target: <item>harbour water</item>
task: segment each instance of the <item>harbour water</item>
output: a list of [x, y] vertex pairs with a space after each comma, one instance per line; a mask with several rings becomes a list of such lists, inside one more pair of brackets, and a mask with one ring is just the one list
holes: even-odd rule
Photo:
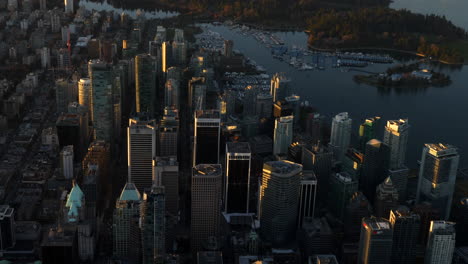
[[[330, 117], [341, 112], [348, 112], [353, 119], [354, 127], [353, 132], [356, 137], [359, 124], [363, 122], [366, 117], [381, 116], [383, 120], [408, 118], [411, 125], [407, 154], [407, 163], [409, 167], [416, 168], [424, 143], [435, 143], [440, 142], [447, 143], [457, 146], [461, 155], [460, 168], [468, 168], [468, 140], [466, 136], [468, 129], [468, 67], [460, 67], [456, 68], [440, 65], [433, 66], [436, 70], [450, 75], [452, 82], [449, 86], [443, 87], [393, 89], [385, 90], [363, 84], [358, 84], [353, 81], [353, 76], [357, 73], [352, 71], [346, 71], [341, 68], [328, 67], [324, 70], [301, 70], [290, 65], [289, 61], [282, 61], [272, 56], [271, 49], [267, 47], [252, 34], [246, 34], [239, 30], [225, 25], [203, 24], [204, 29], [219, 33], [220, 37], [234, 41], [234, 49], [241, 52], [259, 65], [263, 66], [268, 74], [273, 74], [277, 72], [284, 72], [293, 82], [295, 92], [314, 106], [323, 114]], [[406, 8], [416, 12], [445, 15], [457, 25], [468, 29], [468, 18], [464, 13], [468, 8], [468, 2], [461, 0], [415, 0], [409, 1], [395, 0], [391, 7], [398, 8]], [[305, 47], [307, 43], [307, 35], [302, 32], [276, 32], [275, 34], [288, 48], [299, 47]], [[390, 64], [371, 64], [364, 69], [373, 72], [384, 72]], [[81, 1], [80, 5], [99, 10], [113, 8], [110, 6]], [[153, 14], [163, 16], [164, 12], [158, 11]], [[119, 9], [113, 9], [119, 13], [125, 10]], [[171, 16], [175, 13], [164, 13]], [[127, 11], [131, 16], [133, 11]]]

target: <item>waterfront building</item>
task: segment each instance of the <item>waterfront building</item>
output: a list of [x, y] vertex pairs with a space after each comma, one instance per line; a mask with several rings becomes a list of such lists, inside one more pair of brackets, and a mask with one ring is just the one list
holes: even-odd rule
[[352, 119], [349, 117], [347, 111], [342, 113], [338, 114], [332, 119], [332, 124], [330, 141], [330, 145], [333, 149], [334, 154], [336, 161], [342, 161], [345, 154], [350, 144], [351, 133], [352, 125]]
[[293, 239], [296, 228], [296, 223], [299, 201], [301, 183], [302, 165], [283, 160], [284, 161], [271, 161], [264, 163], [262, 182], [260, 188], [260, 211], [259, 216], [260, 220], [261, 232], [266, 241], [270, 242], [275, 246], [285, 245]]
[[459, 155], [456, 148], [453, 146], [446, 144], [438, 143], [440, 144], [425, 144], [422, 154], [418, 182], [416, 201], [418, 203], [425, 201], [430, 202], [433, 206], [439, 210], [442, 219], [449, 219], [450, 213], [455, 185], [459, 161]]
[[359, 130], [359, 149], [364, 153], [367, 142], [371, 140], [372, 139], [378, 138], [377, 131], [378, 133], [378, 127], [380, 124], [380, 117], [376, 116], [377, 117], [368, 118], [360, 125]]
[[403, 167], [405, 163], [406, 151], [408, 139], [409, 130], [409, 126], [408, 119], [402, 119], [398, 120], [389, 120], [386, 125], [384, 134], [384, 138], [383, 142], [388, 146], [390, 151], [389, 166], [390, 169], [398, 169]]
[[419, 233], [420, 223], [420, 219], [419, 215], [409, 211], [409, 209], [405, 207], [401, 207], [395, 210], [391, 210], [390, 213], [389, 220], [393, 230], [392, 259], [393, 263], [410, 264], [416, 263], [416, 247]]
[[191, 248], [194, 253], [203, 249], [209, 239], [217, 239], [220, 234], [221, 208], [222, 190], [222, 166], [219, 164], [201, 164], [194, 166], [192, 172], [191, 211], [191, 232], [190, 236], [191, 240]]
[[428, 240], [425, 257], [425, 264], [451, 264], [455, 247], [455, 240], [456, 236], [455, 223], [451, 222], [443, 221], [431, 221]]
[[369, 217], [371, 218], [363, 218], [362, 222], [360, 239], [358, 255], [358, 263], [361, 264], [376, 263], [389, 264], [391, 263], [392, 243], [393, 231], [389, 221], [387, 219], [381, 218]]
[[226, 165], [224, 195], [224, 212], [229, 213], [249, 213], [251, 174], [251, 152], [249, 143], [245, 142], [228, 142], [226, 145]]
[[150, 189], [153, 184], [153, 179], [152, 174], [153, 168], [153, 159], [156, 153], [156, 138], [157, 128], [155, 120], [143, 115], [129, 119], [129, 125], [127, 129], [128, 163], [128, 181], [134, 183], [137, 188], [141, 190]]
[[271, 80], [270, 93], [274, 102], [281, 100], [283, 100], [292, 93], [291, 80], [287, 78], [285, 74], [283, 73], [275, 73]]
[[288, 152], [288, 148], [293, 140], [293, 124], [294, 116], [287, 116], [283, 117], [276, 118], [275, 122], [274, 137], [273, 154], [285, 154]]
[[220, 115], [219, 111], [215, 110], [199, 110], [195, 112], [195, 121], [193, 155], [193, 166], [200, 164], [219, 164], [220, 146]]

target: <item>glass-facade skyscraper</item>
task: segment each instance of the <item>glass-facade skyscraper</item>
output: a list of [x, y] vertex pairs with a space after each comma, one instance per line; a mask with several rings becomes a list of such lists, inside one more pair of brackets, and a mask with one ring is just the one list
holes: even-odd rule
[[439, 211], [442, 219], [449, 219], [455, 185], [455, 184], [459, 161], [459, 157], [457, 149], [453, 146], [446, 144], [438, 143], [440, 144], [426, 144], [423, 149], [420, 166], [416, 201], [417, 203], [427, 201], [431, 203], [433, 207], [437, 208]]

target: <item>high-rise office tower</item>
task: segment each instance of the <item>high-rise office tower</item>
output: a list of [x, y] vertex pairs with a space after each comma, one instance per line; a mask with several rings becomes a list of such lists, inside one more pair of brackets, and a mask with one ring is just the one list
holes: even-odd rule
[[342, 170], [346, 172], [357, 179], [360, 179], [362, 171], [362, 167], [364, 160], [364, 154], [353, 148], [349, 148], [344, 157], [343, 163], [342, 166]]
[[277, 73], [272, 77], [271, 82], [270, 93], [272, 96], [273, 102], [280, 101], [278, 100], [283, 100], [292, 93], [291, 80], [286, 77], [284, 73]]
[[376, 263], [389, 264], [391, 263], [392, 243], [393, 230], [388, 220], [381, 218], [369, 217], [371, 218], [363, 218], [362, 223], [360, 241], [358, 255], [358, 264], [365, 264]]
[[68, 114], [62, 113], [58, 118], [56, 123], [57, 133], [59, 141], [60, 147], [62, 148], [68, 145], [72, 145], [74, 149], [75, 153], [75, 161], [79, 161], [78, 157], [82, 157], [80, 151], [82, 147], [81, 143], [83, 138], [88, 135], [83, 134], [84, 130], [82, 128], [82, 119], [80, 114], [67, 113]]
[[397, 208], [399, 204], [398, 191], [394, 185], [390, 177], [388, 177], [385, 181], [377, 186], [376, 192], [376, 196], [374, 204], [375, 212], [376, 216], [381, 217], [387, 218], [391, 210], [393, 210]]
[[171, 64], [172, 50], [170, 43], [166, 41], [164, 41], [161, 45], [161, 61], [162, 59], [161, 66], [162, 70], [161, 68], [162, 73], [166, 73]]
[[73, 179], [74, 175], [74, 169], [73, 162], [74, 158], [73, 145], [64, 146], [60, 153], [60, 167], [62, 171], [62, 174], [65, 179]]
[[354, 177], [345, 172], [337, 173], [331, 175], [330, 180], [328, 206], [330, 210], [337, 218], [342, 220], [344, 219], [346, 207], [350, 201], [353, 194], [358, 191], [358, 180]]
[[408, 208], [404, 207], [401, 207], [396, 210], [391, 210], [389, 220], [393, 230], [392, 259], [393, 263], [410, 264], [414, 264], [416, 261], [416, 246], [418, 238], [420, 225], [420, 218], [417, 214], [410, 212]]
[[189, 94], [188, 99], [189, 107], [194, 111], [200, 110], [204, 110], [205, 109], [206, 101], [206, 95], [207, 87], [205, 83], [205, 78], [203, 77], [192, 77], [192, 78], [189, 82]]
[[244, 90], [243, 107], [243, 113], [244, 117], [247, 116], [254, 116], [256, 115], [257, 103], [256, 101], [258, 92], [258, 87], [248, 85]]
[[355, 242], [359, 240], [360, 232], [360, 228], [363, 217], [369, 217], [372, 213], [370, 204], [368, 200], [364, 195], [364, 194], [360, 192], [355, 192], [351, 198], [346, 208], [345, 221], [345, 239], [351, 242]]
[[220, 164], [199, 164], [194, 167], [192, 176], [191, 209], [191, 244], [192, 252], [197, 252], [204, 248], [203, 245], [209, 241], [206, 240], [214, 238], [217, 239], [220, 234], [221, 208], [222, 190], [222, 168]]
[[12, 208], [8, 205], [0, 205], [0, 251], [3, 251], [14, 246], [16, 242], [15, 230], [14, 209], [15, 208]]
[[297, 221], [298, 223], [298, 228], [302, 227], [305, 220], [313, 218], [315, 214], [315, 204], [317, 192], [317, 179], [313, 171], [303, 171], [300, 184], [300, 193], [298, 213]]
[[174, 35], [174, 39], [172, 43], [172, 56], [175, 64], [179, 65], [183, 65], [186, 63], [187, 55], [187, 44], [184, 37], [184, 33], [183, 29], [175, 29]]
[[288, 116], [293, 116], [294, 114], [294, 112], [291, 105], [285, 100], [278, 100], [273, 103], [273, 116], [276, 118]]
[[398, 192], [399, 197], [399, 201], [402, 202], [406, 200], [407, 192], [407, 188], [409, 169], [405, 166], [400, 167], [402, 168], [396, 169], [389, 169], [388, 174]]
[[74, 1], [72, 0], [64, 0], [65, 9], [65, 13], [74, 13]]
[[443, 221], [431, 221], [431, 225], [429, 230], [429, 234], [425, 258], [425, 264], [448, 264], [452, 263], [452, 259], [455, 246], [456, 231], [455, 230], [455, 223], [451, 222]]
[[156, 138], [157, 128], [155, 120], [143, 115], [138, 116], [129, 120], [129, 125], [127, 129], [128, 172], [128, 181], [134, 183], [139, 190], [145, 190], [150, 188], [153, 184], [152, 173], [153, 159], [156, 153]]
[[193, 156], [193, 166], [200, 164], [219, 164], [220, 146], [220, 115], [219, 111], [215, 110], [199, 110], [195, 112], [195, 120]]
[[229, 213], [249, 213], [250, 189], [251, 163], [251, 152], [249, 143], [245, 142], [228, 142], [226, 145], [226, 174], [224, 196], [224, 212]]
[[468, 245], [468, 198], [466, 197], [461, 198], [456, 205], [456, 210], [454, 214], [454, 219], [456, 220], [457, 240], [457, 246], [464, 246]]
[[328, 191], [329, 181], [330, 176], [332, 172], [333, 160], [333, 152], [327, 147], [318, 143], [310, 147], [303, 146], [302, 151], [302, 164], [305, 170], [311, 170], [315, 173], [317, 180], [317, 198], [320, 203], [325, 203]]
[[298, 95], [292, 94], [294, 95], [287, 96], [285, 99], [285, 100], [289, 105], [295, 118], [295, 124], [299, 124], [298, 123], [300, 119], [300, 96]]
[[161, 157], [169, 156], [173, 156], [178, 157], [178, 145], [179, 127], [178, 112], [166, 107], [164, 115], [160, 121], [158, 137], [157, 148], [157, 156], [163, 156]]
[[179, 83], [177, 80], [173, 79], [168, 79], [165, 84], [165, 107], [173, 107], [177, 109], [179, 109]]
[[286, 116], [277, 118], [276, 118], [275, 122], [274, 135], [273, 154], [285, 154], [288, 152], [288, 148], [293, 140], [293, 124], [294, 116]]
[[57, 79], [55, 85], [56, 83], [56, 94], [57, 112], [59, 113], [63, 112], [67, 112], [67, 108], [69, 103], [74, 102], [76, 102], [78, 95], [77, 86], [76, 84], [64, 79]]
[[256, 102], [256, 113], [259, 118], [270, 118], [272, 115], [272, 96], [269, 94], [265, 93], [261, 93], [257, 95]]
[[360, 125], [359, 130], [359, 147], [361, 151], [365, 151], [365, 148], [368, 141], [375, 138], [379, 138], [377, 134], [378, 130], [378, 126], [380, 125], [380, 120], [381, 118], [377, 116], [377, 117], [368, 118]]
[[264, 163], [263, 169], [262, 182], [260, 188], [260, 213], [261, 232], [264, 238], [275, 246], [281, 246], [291, 241], [294, 237], [298, 209], [302, 169], [302, 165], [283, 160], [285, 161], [271, 161]]
[[232, 57], [233, 53], [233, 49], [234, 43], [232, 40], [225, 40], [223, 46], [223, 55], [226, 57]]
[[177, 216], [179, 211], [179, 164], [176, 159], [176, 157], [156, 157], [153, 163], [153, 182], [155, 186], [163, 186], [165, 189], [166, 212], [173, 216]]
[[456, 148], [450, 145], [440, 143], [438, 144], [425, 144], [422, 155], [419, 173], [418, 186], [416, 200], [417, 203], [424, 201], [430, 202], [433, 206], [439, 210], [442, 219], [448, 219], [450, 215], [450, 211], [451, 207], [459, 161], [459, 155]]
[[50, 49], [47, 47], [43, 47], [41, 50], [41, 65], [43, 69], [48, 68], [50, 65]]
[[140, 54], [135, 57], [135, 88], [136, 108], [136, 112], [147, 112], [153, 114], [158, 109], [155, 109], [156, 99], [156, 58], [147, 54]]
[[388, 161], [389, 153], [388, 146], [376, 139], [371, 139], [366, 145], [366, 149], [364, 158], [363, 169], [361, 176], [359, 180], [361, 189], [366, 196], [370, 201], [374, 201], [375, 197], [376, 187], [381, 183], [382, 183], [387, 176], [388, 170]]
[[141, 207], [141, 227], [142, 249], [142, 263], [147, 264], [164, 263], [165, 249], [166, 222], [165, 219], [165, 196], [164, 187], [154, 185], [151, 189], [144, 192]]
[[88, 64], [88, 73], [91, 81], [92, 97], [91, 103], [94, 132], [94, 138], [97, 140], [104, 140], [108, 142], [112, 142], [114, 113], [113, 104], [113, 85], [112, 70], [110, 65], [98, 60], [91, 60]]
[[112, 230], [113, 236], [113, 256], [117, 258], [138, 259], [140, 254], [141, 236], [139, 225], [141, 205], [141, 195], [133, 183], [128, 182], [123, 189], [120, 196], [117, 200], [113, 216], [113, 226]]
[[428, 202], [422, 202], [424, 203], [416, 204], [413, 208], [413, 212], [419, 215], [420, 217], [420, 229], [418, 237], [418, 244], [426, 246], [425, 245], [427, 244], [427, 240], [429, 232], [431, 221], [441, 220], [440, 219], [440, 214], [439, 210], [435, 208]]
[[384, 143], [388, 146], [390, 151], [389, 166], [390, 169], [397, 169], [403, 167], [405, 162], [407, 144], [408, 140], [409, 128], [410, 127], [407, 119], [401, 119], [399, 120], [388, 120], [385, 128], [384, 137]]
[[78, 83], [78, 103], [86, 107], [88, 111], [91, 121], [93, 121], [92, 112], [91, 105], [92, 107], [91, 99], [92, 101], [92, 89], [91, 80], [88, 78], [81, 78]]
[[344, 113], [337, 114], [332, 120], [331, 134], [330, 141], [330, 145], [333, 149], [334, 155], [336, 160], [342, 161], [345, 154], [350, 144], [351, 133], [352, 125], [352, 119], [349, 117], [347, 112], [342, 112]]
[[324, 133], [325, 123], [324, 116], [321, 115], [317, 113], [311, 113], [307, 116], [306, 125], [306, 131], [311, 137], [312, 144], [316, 144], [319, 142], [324, 140]]

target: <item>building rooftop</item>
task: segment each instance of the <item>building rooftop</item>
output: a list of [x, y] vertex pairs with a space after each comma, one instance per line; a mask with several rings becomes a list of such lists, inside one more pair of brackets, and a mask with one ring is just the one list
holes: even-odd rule
[[342, 122], [346, 121], [350, 119], [348, 113], [349, 112], [344, 112], [337, 114], [333, 119], [333, 120], [338, 122]]
[[79, 126], [80, 124], [80, 116], [79, 114], [67, 113], [62, 113], [58, 118], [56, 124], [58, 126]]
[[335, 176], [337, 179], [343, 183], [350, 183], [354, 181], [353, 177], [346, 172], [339, 172], [341, 173], [336, 173]]
[[193, 176], [219, 176], [221, 173], [222, 175], [222, 166], [219, 164], [198, 164], [200, 165], [196, 165], [193, 169]]
[[457, 148], [451, 145], [442, 143], [435, 144], [433, 143], [428, 143], [430, 144], [425, 144], [425, 147], [429, 149], [429, 153], [434, 156], [437, 157], [450, 156], [459, 154], [457, 152]]
[[141, 196], [139, 192], [134, 184], [130, 182], [128, 182], [124, 187], [119, 198], [120, 201], [139, 201], [141, 198]]
[[290, 161], [284, 160], [280, 160], [282, 161], [269, 161], [264, 163], [264, 169], [271, 171], [272, 173], [279, 174], [294, 174], [298, 173], [303, 170], [302, 169], [302, 165]]
[[228, 142], [227, 145], [227, 152], [230, 153], [251, 153], [250, 146], [251, 145], [247, 142]]
[[195, 117], [199, 119], [203, 118], [206, 119], [219, 119], [220, 117], [220, 112], [216, 110], [197, 110], [195, 114]]
[[390, 224], [387, 219], [381, 218], [372, 217], [368, 218], [364, 218], [362, 223], [365, 228], [369, 228], [374, 231], [391, 230]]
[[398, 120], [388, 120], [387, 122], [386, 129], [397, 132], [401, 132], [408, 129], [409, 127], [408, 119], [400, 119]]

